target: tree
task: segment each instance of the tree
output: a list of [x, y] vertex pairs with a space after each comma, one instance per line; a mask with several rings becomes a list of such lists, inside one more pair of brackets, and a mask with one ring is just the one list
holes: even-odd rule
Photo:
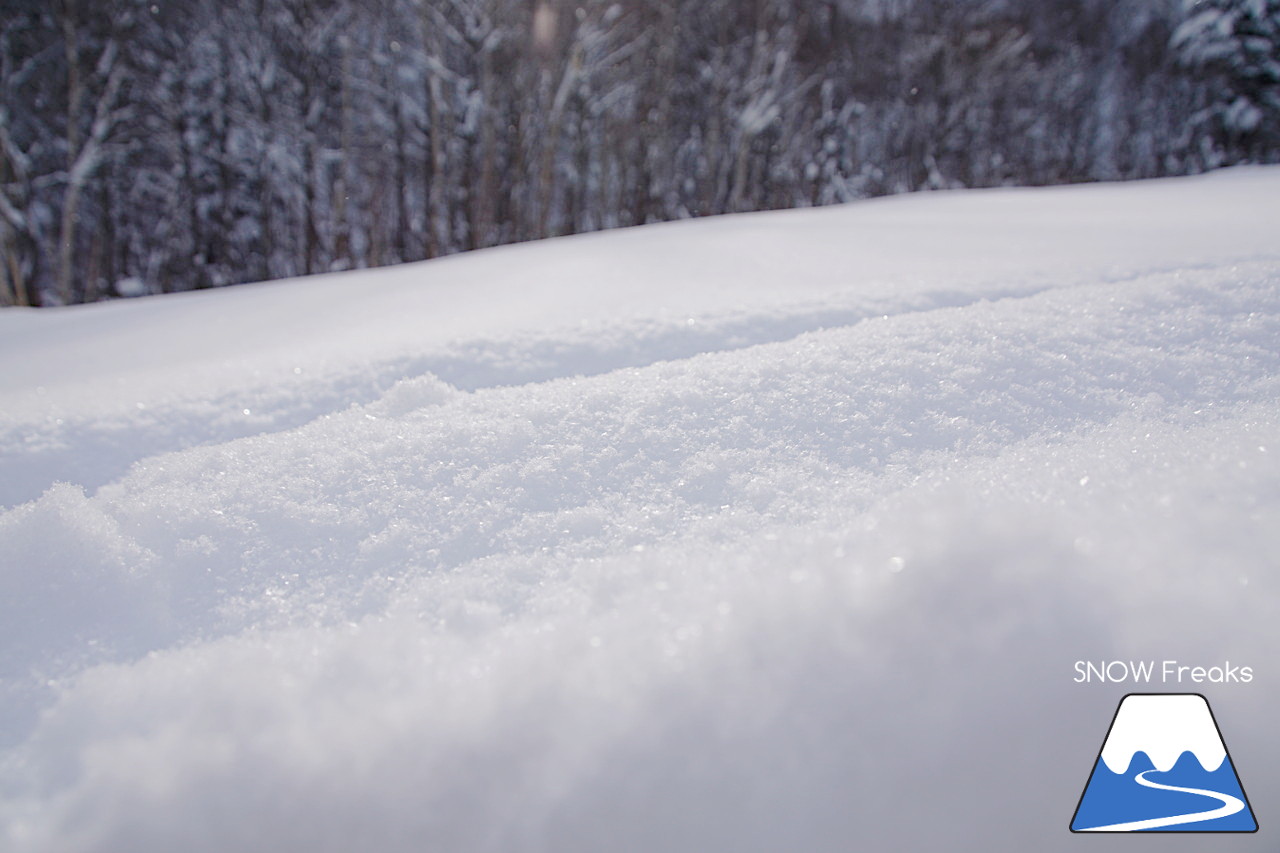
[[1172, 35], [1171, 44], [1186, 68], [1210, 74], [1209, 104], [1195, 117], [1208, 135], [1205, 142], [1215, 147], [1208, 157], [1213, 161], [1230, 162], [1232, 148], [1240, 148], [1245, 159], [1273, 158], [1280, 143], [1280, 0], [1185, 0], [1186, 19]]
[[138, 292], [164, 292], [413, 260], [519, 240], [699, 215], [836, 202], [922, 188], [1048, 183], [1175, 174], [1230, 162], [1280, 158], [1280, 0], [756, 0], [193, 0], [180, 4], [135, 0], [0, 0], [0, 304], [66, 303]]
[[22, 121], [25, 105], [20, 98], [38, 75], [39, 55], [19, 47], [36, 29], [31, 14], [21, 15], [17, 9], [6, 9], [5, 22], [0, 30], [0, 262], [0, 305], [40, 305], [38, 288], [33, 288], [38, 224], [33, 207], [35, 162], [30, 150], [33, 124], [30, 117]]
[[[83, 22], [78, 0], [62, 0], [58, 11], [64, 50], [67, 81], [65, 146], [66, 166], [58, 242], [57, 296], [64, 305], [80, 300], [84, 294], [77, 291], [75, 262], [81, 200], [87, 186], [102, 166], [106, 142], [126, 112], [118, 109], [117, 101], [124, 78], [124, 65], [119, 62], [119, 44], [110, 24], [93, 33]], [[113, 10], [99, 7], [94, 11], [105, 12], [110, 20]]]

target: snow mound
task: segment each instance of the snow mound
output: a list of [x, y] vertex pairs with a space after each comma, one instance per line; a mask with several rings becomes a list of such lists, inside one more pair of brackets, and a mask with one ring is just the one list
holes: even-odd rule
[[[1279, 692], [1265, 670], [1280, 652], [1274, 621], [1280, 594], [1280, 252], [1275, 246], [1280, 170], [1251, 168], [1194, 180], [1036, 191], [954, 193], [832, 210], [740, 217], [510, 248], [404, 270], [0, 318], [0, 347], [42, 364], [28, 387], [1, 388], [6, 509], [0, 527], [0, 838], [10, 850], [624, 850], [1069, 849], [1068, 821], [1116, 701], [1115, 686], [1074, 684], [1073, 661], [1142, 658], [1252, 664], [1259, 677], [1211, 697], [1255, 802], [1280, 794], [1249, 753], [1264, 743]], [[212, 312], [226, 321], [171, 361], [145, 347]], [[87, 341], [104, 350], [86, 378], [64, 350]], [[423, 288], [416, 276], [480, 290]]]

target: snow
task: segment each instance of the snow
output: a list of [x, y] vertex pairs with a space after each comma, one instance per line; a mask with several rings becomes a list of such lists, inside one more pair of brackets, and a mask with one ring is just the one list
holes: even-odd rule
[[1074, 683], [1075, 660], [1146, 659], [1253, 666], [1253, 683], [1150, 686], [1208, 694], [1251, 800], [1265, 808], [1280, 792], [1263, 759], [1275, 713], [1280, 534], [1280, 169], [1246, 168], [1195, 178], [1125, 185], [934, 193], [827, 209], [729, 217], [548, 241], [398, 268], [76, 308], [0, 314], [0, 387], [0, 848], [22, 851], [300, 850], [1068, 850], [1068, 823], [1119, 697], [1135, 686]]
[[1118, 710], [1100, 755], [1111, 773], [1120, 774], [1128, 772], [1134, 756], [1140, 751], [1144, 752], [1159, 772], [1172, 770], [1184, 752], [1190, 751], [1205, 771], [1216, 772], [1226, 758], [1226, 751], [1208, 706], [1203, 698], [1191, 693], [1176, 696], [1138, 695], [1126, 697]]

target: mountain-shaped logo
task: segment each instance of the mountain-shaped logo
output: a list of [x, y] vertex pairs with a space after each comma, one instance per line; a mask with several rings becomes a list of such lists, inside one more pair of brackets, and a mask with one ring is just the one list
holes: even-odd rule
[[1121, 700], [1071, 823], [1072, 832], [1255, 832], [1259, 828], [1206, 698], [1199, 694], [1128, 694]]

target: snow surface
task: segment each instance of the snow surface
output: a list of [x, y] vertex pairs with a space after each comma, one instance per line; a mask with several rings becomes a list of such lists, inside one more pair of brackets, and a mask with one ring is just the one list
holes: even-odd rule
[[[0, 312], [0, 671], [0, 849], [20, 851], [442, 851], [1069, 850], [1079, 844], [1066, 829], [1119, 697], [1138, 686], [1074, 683], [1074, 661], [1124, 659], [1254, 667], [1252, 684], [1150, 686], [1206, 693], [1263, 827], [1280, 788], [1272, 760], [1280, 652], [1280, 169], [1243, 168], [1197, 178], [1124, 185], [928, 194], [819, 210], [740, 216], [548, 241], [400, 268], [78, 308]], [[1202, 849], [1202, 838], [1096, 839], [1126, 849]], [[1263, 850], [1266, 831], [1232, 843]]]

